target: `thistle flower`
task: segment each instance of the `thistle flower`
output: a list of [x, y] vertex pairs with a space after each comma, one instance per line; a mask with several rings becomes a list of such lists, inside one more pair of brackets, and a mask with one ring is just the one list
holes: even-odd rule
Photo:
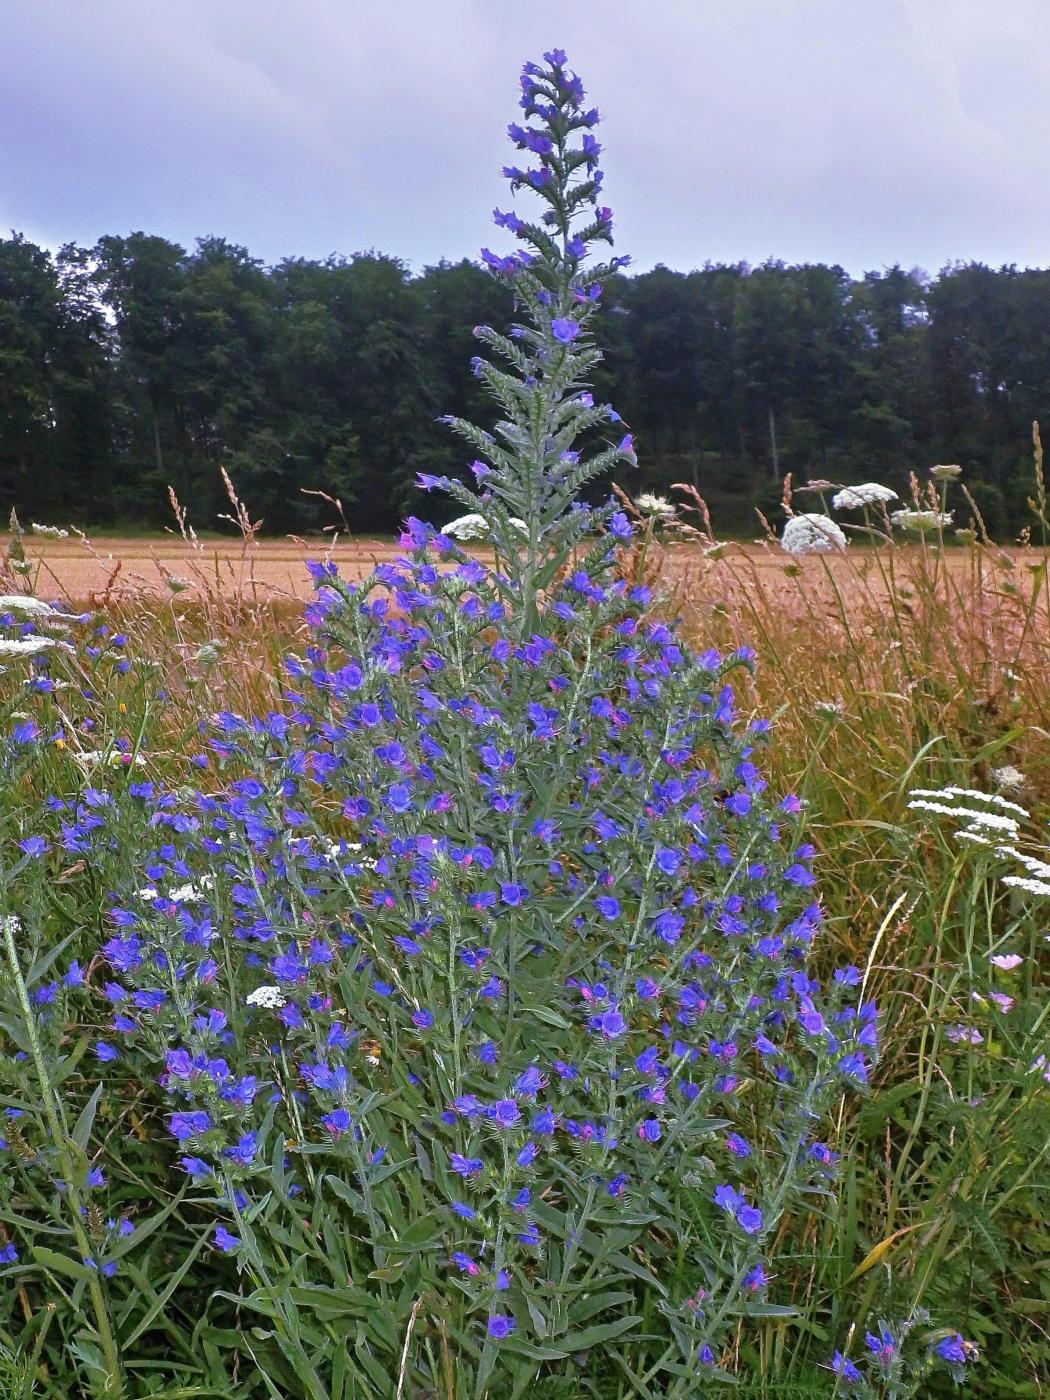
[[847, 538], [840, 528], [830, 517], [817, 513], [803, 513], [789, 517], [784, 526], [781, 539], [781, 547], [785, 552], [795, 555], [831, 552], [846, 549]]

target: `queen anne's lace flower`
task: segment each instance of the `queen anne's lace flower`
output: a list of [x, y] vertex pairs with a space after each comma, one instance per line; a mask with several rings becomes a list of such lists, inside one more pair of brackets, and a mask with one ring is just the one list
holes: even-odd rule
[[34, 635], [20, 638], [0, 638], [0, 656], [30, 657], [61, 644], [56, 638]]
[[[490, 523], [480, 513], [468, 513], [453, 520], [443, 527], [442, 533], [451, 538], [466, 542], [490, 540], [492, 532]], [[510, 526], [520, 534], [527, 535], [528, 528], [523, 520], [511, 517]]]
[[818, 552], [832, 552], [845, 549], [847, 542], [845, 534], [830, 517], [817, 513], [803, 513], [792, 516], [785, 524], [781, 539], [781, 546], [784, 551], [797, 555]]
[[30, 595], [20, 594], [16, 595], [0, 595], [0, 613], [7, 612], [14, 612], [29, 615], [51, 615], [54, 610], [46, 603]]
[[859, 485], [842, 488], [832, 498], [832, 507], [837, 510], [856, 510], [872, 504], [882, 504], [899, 499], [897, 493], [890, 488], [877, 483], [864, 483]]
[[675, 505], [666, 498], [662, 496], [650, 493], [642, 493], [634, 501], [635, 506], [641, 515], [666, 522], [675, 518], [677, 514]]
[[930, 531], [952, 524], [953, 512], [943, 512], [932, 509], [919, 510], [913, 509], [902, 509], [892, 513], [890, 517], [892, 523], [900, 528], [923, 532]]

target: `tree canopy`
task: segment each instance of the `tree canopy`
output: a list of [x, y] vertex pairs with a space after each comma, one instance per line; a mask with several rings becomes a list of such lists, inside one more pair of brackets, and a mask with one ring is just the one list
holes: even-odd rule
[[[474, 324], [502, 325], [514, 316], [510, 290], [471, 261], [443, 262], [414, 275], [398, 259], [372, 251], [318, 262], [291, 257], [270, 268], [223, 237], [200, 238], [192, 252], [162, 237], [137, 232], [51, 253], [17, 234], [0, 241], [0, 505], [29, 519], [111, 526], [167, 523], [169, 483], [206, 528], [224, 506], [220, 464], [270, 532], [308, 528], [325, 518], [312, 489], [340, 497], [355, 530], [388, 532], [421, 503], [414, 484], [417, 471], [462, 475], [467, 465], [461, 448], [436, 420], [439, 412], [483, 420], [486, 408], [470, 368]], [[907, 475], [939, 461], [961, 462], [992, 532], [1004, 537], [1020, 527], [1029, 486], [1029, 426], [1050, 411], [1050, 271], [956, 263], [933, 278], [896, 266], [853, 279], [841, 266], [713, 264], [685, 274], [665, 268], [611, 278], [605, 289], [598, 337], [607, 348], [596, 388], [619, 406], [635, 434], [641, 466], [623, 481], [631, 490], [665, 491], [673, 481], [693, 482], [708, 499], [721, 529], [749, 530], [753, 503], [772, 504], [783, 475], [906, 485]]]

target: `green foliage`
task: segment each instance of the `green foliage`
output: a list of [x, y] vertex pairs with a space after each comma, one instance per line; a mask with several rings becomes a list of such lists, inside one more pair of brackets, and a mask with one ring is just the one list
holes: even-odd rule
[[[17, 235], [0, 242], [0, 506], [26, 518], [157, 525], [166, 522], [170, 484], [204, 525], [226, 506], [216, 468], [226, 466], [271, 531], [317, 524], [318, 506], [300, 487], [341, 497], [358, 531], [391, 531], [413, 504], [416, 472], [463, 473], [462, 459], [435, 421], [438, 412], [483, 418], [480, 386], [467, 371], [472, 324], [504, 325], [511, 313], [512, 293], [471, 262], [442, 263], [413, 276], [396, 259], [373, 253], [316, 262], [290, 257], [270, 269], [224, 238], [201, 238], [193, 251], [141, 231], [52, 255]], [[997, 538], [1017, 531], [1026, 513], [1014, 446], [1034, 419], [1050, 415], [1050, 272], [956, 264], [930, 280], [896, 267], [852, 280], [840, 267], [770, 263], [612, 276], [596, 330], [608, 353], [595, 375], [596, 391], [618, 405], [644, 448], [640, 487], [665, 492], [673, 481], [688, 481], [706, 495], [728, 529], [750, 531], [757, 491], [784, 476], [885, 481], [904, 494], [907, 473], [936, 461], [964, 461], [978, 502]]]

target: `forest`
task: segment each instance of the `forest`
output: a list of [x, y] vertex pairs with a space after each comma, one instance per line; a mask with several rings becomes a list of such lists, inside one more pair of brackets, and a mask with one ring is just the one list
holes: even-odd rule
[[[399, 259], [372, 251], [318, 261], [290, 257], [271, 267], [222, 237], [200, 238], [192, 252], [160, 236], [138, 232], [52, 253], [16, 233], [0, 241], [0, 508], [28, 520], [121, 528], [155, 528], [170, 521], [169, 485], [188, 506], [195, 524], [209, 529], [226, 503], [218, 468], [224, 465], [266, 531], [309, 530], [333, 518], [316, 490], [340, 498], [353, 530], [384, 533], [422, 503], [414, 484], [418, 471], [462, 473], [467, 462], [438, 415], [487, 416], [480, 385], [470, 375], [474, 324], [501, 325], [514, 315], [511, 289], [477, 262], [443, 262], [415, 274]], [[691, 482], [709, 500], [719, 529], [750, 533], [753, 504], [774, 506], [784, 479], [879, 480], [905, 492], [909, 475], [937, 462], [960, 462], [991, 533], [1005, 540], [1022, 527], [1030, 477], [1030, 424], [1050, 410], [1050, 271], [953, 263], [933, 277], [896, 266], [855, 278], [838, 266], [770, 261], [758, 267], [739, 264], [615, 275], [605, 287], [596, 330], [605, 351], [595, 390], [617, 404], [636, 437], [640, 465], [624, 486], [665, 492], [673, 482]]]

